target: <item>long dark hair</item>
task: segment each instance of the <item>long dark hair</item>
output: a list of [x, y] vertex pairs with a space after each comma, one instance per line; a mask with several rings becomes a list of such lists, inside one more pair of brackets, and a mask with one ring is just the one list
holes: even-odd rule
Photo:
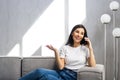
[[68, 38], [68, 40], [66, 44], [67, 45], [73, 46], [74, 42], [73, 40], [72, 33], [78, 28], [83, 28], [84, 30], [84, 36], [80, 43], [82, 45], [86, 45], [87, 43], [84, 38], [89, 36], [87, 36], [87, 31], [85, 27], [83, 26], [85, 25], [79, 24], [77, 25], [75, 25], [72, 30]]

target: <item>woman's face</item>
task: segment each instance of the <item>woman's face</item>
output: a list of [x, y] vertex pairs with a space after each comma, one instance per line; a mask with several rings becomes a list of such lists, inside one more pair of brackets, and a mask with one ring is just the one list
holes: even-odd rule
[[84, 32], [85, 32], [83, 28], [77, 28], [72, 34], [72, 35], [74, 42], [75, 43], [79, 43], [79, 45], [81, 40], [82, 40], [84, 36]]

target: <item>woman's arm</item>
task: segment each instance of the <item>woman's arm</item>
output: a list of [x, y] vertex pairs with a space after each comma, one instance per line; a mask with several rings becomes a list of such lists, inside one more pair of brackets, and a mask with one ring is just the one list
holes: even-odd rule
[[86, 38], [84, 39], [88, 42], [87, 46], [89, 50], [90, 55], [88, 59], [88, 65], [92, 67], [95, 67], [96, 65], [96, 60], [95, 59], [93, 50], [91, 42], [89, 39], [90, 38]]
[[94, 56], [93, 49], [89, 49], [90, 55], [90, 57], [88, 59], [88, 63], [90, 67], [95, 67], [96, 65], [95, 57]]
[[51, 45], [47, 45], [48, 48], [54, 51], [55, 55], [55, 60], [56, 58], [57, 64], [59, 69], [63, 69], [64, 67], [65, 62], [64, 58], [60, 58], [58, 50]]

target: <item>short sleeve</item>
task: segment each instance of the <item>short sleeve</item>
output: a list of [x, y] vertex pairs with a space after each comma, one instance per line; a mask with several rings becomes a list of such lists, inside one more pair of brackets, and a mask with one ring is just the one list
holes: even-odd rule
[[66, 50], [64, 45], [60, 50], [59, 52], [60, 58], [65, 58]]

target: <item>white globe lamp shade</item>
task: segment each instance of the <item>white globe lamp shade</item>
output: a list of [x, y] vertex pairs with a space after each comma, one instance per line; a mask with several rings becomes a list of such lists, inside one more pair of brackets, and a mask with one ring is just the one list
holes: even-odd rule
[[119, 8], [119, 3], [116, 1], [112, 1], [110, 4], [110, 9], [113, 11], [117, 11]]
[[111, 18], [109, 14], [103, 14], [101, 17], [101, 22], [104, 24], [108, 24], [111, 20]]
[[115, 38], [120, 38], [120, 28], [114, 28], [112, 33]]

